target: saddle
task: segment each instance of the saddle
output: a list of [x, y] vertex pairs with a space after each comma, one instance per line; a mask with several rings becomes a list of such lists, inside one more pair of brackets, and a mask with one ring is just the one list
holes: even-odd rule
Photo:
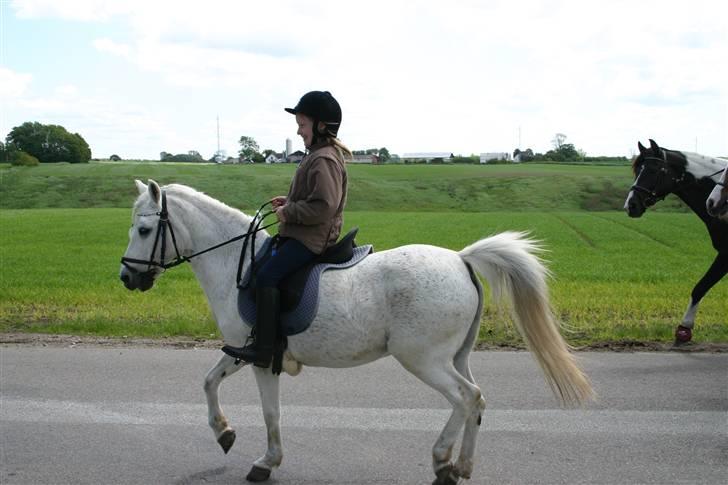
[[[372, 252], [372, 245], [356, 246], [355, 239], [359, 228], [353, 228], [334, 245], [312, 261], [284, 279], [279, 286], [281, 306], [281, 333], [287, 337], [305, 331], [315, 316], [318, 306], [318, 291], [321, 274], [327, 270], [348, 268], [359, 262]], [[247, 270], [239, 285], [238, 308], [241, 318], [250, 326], [254, 326], [256, 319], [255, 289], [256, 289], [255, 275], [251, 268], [260, 267], [271, 257], [272, 250], [278, 240], [278, 235], [266, 240], [251, 266]]]

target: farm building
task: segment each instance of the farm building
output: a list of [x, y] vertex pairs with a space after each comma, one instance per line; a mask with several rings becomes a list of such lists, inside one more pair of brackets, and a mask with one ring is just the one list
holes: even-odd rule
[[424, 161], [427, 163], [431, 163], [434, 160], [440, 160], [444, 162], [448, 162], [454, 157], [453, 153], [449, 152], [429, 152], [425, 153], [405, 153], [401, 158], [402, 162], [409, 163]]
[[269, 154], [265, 159], [265, 163], [282, 163], [286, 161], [286, 158], [284, 153], [274, 153], [276, 152]]
[[480, 164], [488, 163], [490, 161], [506, 161], [511, 159], [510, 154], [506, 152], [488, 152], [480, 154]]
[[305, 155], [305, 153], [299, 150], [289, 154], [286, 158], [286, 162], [291, 163], [298, 163], [302, 160]]
[[379, 157], [375, 155], [371, 154], [354, 154], [352, 158], [349, 162], [351, 163], [378, 164], [379, 162]]

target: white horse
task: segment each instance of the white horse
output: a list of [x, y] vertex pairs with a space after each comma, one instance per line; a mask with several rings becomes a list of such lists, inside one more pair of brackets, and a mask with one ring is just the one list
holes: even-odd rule
[[728, 164], [706, 201], [706, 208], [709, 214], [719, 218], [728, 223]]
[[[539, 248], [521, 233], [505, 232], [476, 242], [459, 252], [427, 245], [411, 245], [374, 253], [350, 269], [325, 272], [322, 276], [318, 314], [307, 331], [289, 338], [284, 370], [295, 376], [304, 365], [342, 368], [360, 365], [391, 355], [415, 376], [441, 393], [452, 404], [453, 411], [432, 450], [435, 484], [454, 484], [472, 474], [478, 426], [486, 404], [469, 368], [469, 356], [480, 326], [483, 301], [482, 287], [473, 271], [487, 278], [496, 299], [503, 294], [511, 300], [515, 324], [544, 372], [546, 380], [563, 404], [580, 404], [593, 397], [591, 385], [576, 363], [560, 333], [550, 308], [546, 279], [548, 272], [534, 254]], [[149, 289], [162, 271], [156, 264], [163, 253], [185, 257], [245, 232], [254, 219], [186, 186], [174, 184], [161, 188], [151, 179], [148, 185], [136, 180], [140, 194], [134, 205], [128, 246], [119, 276], [128, 289]], [[191, 259], [190, 264], [203, 289], [225, 343], [236, 346], [243, 346], [250, 330], [237, 313], [236, 268], [242, 247], [239, 241]], [[268, 439], [267, 452], [254, 463], [247, 480], [264, 481], [283, 459], [280, 431], [279, 377], [267, 369], [252, 367], [259, 389]], [[224, 354], [203, 381], [209, 410], [209, 424], [226, 454], [236, 436], [219, 406], [218, 391], [221, 382], [246, 364]], [[162, 243], [155, 242], [161, 212], [175, 236], [160, 239]], [[462, 439], [459, 457], [452, 463], [453, 448], [462, 431]]]

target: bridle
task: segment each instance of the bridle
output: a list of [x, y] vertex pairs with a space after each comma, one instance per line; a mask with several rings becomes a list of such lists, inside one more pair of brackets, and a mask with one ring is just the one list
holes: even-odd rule
[[[267, 202], [260, 207], [253, 218], [246, 233], [234, 237], [228, 240], [187, 256], [181, 255], [178, 248], [173, 226], [169, 218], [169, 213], [167, 209], [167, 202], [166, 191], [161, 189], [161, 206], [160, 211], [154, 213], [138, 214], [137, 217], [152, 216], [159, 216], [154, 242], [150, 256], [148, 260], [125, 257], [121, 257], [121, 264], [133, 274], [143, 277], [152, 277], [156, 271], [163, 271], [189, 261], [196, 257], [242, 239], [245, 239], [242, 250], [238, 271], [238, 282], [240, 282], [243, 259], [248, 243], [252, 235], [251, 256], [251, 261], [254, 257], [255, 234], [277, 223], [272, 223], [261, 227], [263, 220], [275, 212], [271, 211], [262, 213], [263, 209], [272, 202]], [[175, 258], [166, 262], [165, 253], [168, 231], [170, 235], [175, 252]], [[147, 265], [146, 271], [141, 271], [129, 264], [136, 264]], [[160, 254], [159, 261], [155, 261], [154, 257], [158, 246], [160, 246]]]
[[[674, 176], [667, 166], [667, 153], [663, 148], [662, 153], [662, 158], [654, 156], [643, 156], [643, 162], [640, 171], [635, 178], [635, 182], [629, 189], [646, 195], [645, 205], [649, 207], [660, 201], [665, 199], [669, 192], [661, 196], [656, 192], [657, 188], [661, 186], [665, 177], [669, 177], [670, 181], [676, 184], [682, 183], [685, 179], [686, 173], [684, 172], [678, 177]], [[648, 161], [654, 161], [658, 162], [659, 168], [657, 181], [653, 190], [639, 185], [637, 182], [645, 169]]]

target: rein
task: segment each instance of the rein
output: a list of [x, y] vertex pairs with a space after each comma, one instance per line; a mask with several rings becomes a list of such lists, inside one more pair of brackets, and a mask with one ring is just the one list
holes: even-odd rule
[[[243, 259], [248, 243], [252, 235], [251, 261], [254, 254], [254, 245], [256, 233], [276, 224], [272, 223], [261, 227], [263, 220], [275, 212], [271, 211], [261, 214], [264, 208], [272, 202], [267, 202], [260, 207], [253, 218], [246, 233], [234, 237], [228, 240], [187, 256], [182, 256], [179, 251], [167, 208], [166, 190], [162, 190], [161, 197], [161, 210], [155, 213], [139, 214], [139, 216], [148, 216], [155, 215], [159, 216], [154, 243], [149, 260], [144, 260], [126, 257], [121, 257], [121, 264], [134, 274], [150, 274], [155, 267], [165, 270], [190, 261], [196, 257], [245, 238], [238, 270], [238, 281], [239, 283]], [[176, 256], [173, 260], [165, 263], [165, 253], [167, 233], [167, 228], [169, 230]], [[129, 263], [147, 265], [147, 270], [143, 272], [133, 267]], [[155, 261], [154, 256], [161, 239], [159, 262]]]

